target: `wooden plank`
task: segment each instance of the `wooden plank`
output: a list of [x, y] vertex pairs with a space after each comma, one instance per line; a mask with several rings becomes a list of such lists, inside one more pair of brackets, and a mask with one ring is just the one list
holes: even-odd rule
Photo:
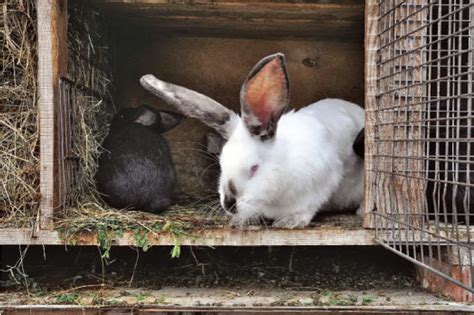
[[365, 31], [365, 118], [365, 168], [366, 172], [365, 183], [365, 205], [363, 215], [363, 227], [368, 228], [375, 228], [375, 223], [373, 211], [375, 210], [375, 193], [376, 185], [374, 173], [371, 171], [373, 168], [374, 138], [375, 132], [375, 111], [377, 107], [377, 103], [376, 96], [378, 92], [377, 81], [377, 53], [379, 44], [378, 39], [378, 31], [377, 0], [366, 0], [365, 18], [366, 22]]
[[[422, 159], [408, 159], [403, 156], [424, 157], [423, 126], [419, 123], [424, 104], [418, 101], [423, 99], [424, 94], [422, 82], [426, 79], [424, 67], [419, 66], [423, 63], [423, 50], [426, 30], [423, 26], [426, 20], [426, 10], [420, 10], [424, 4], [421, 0], [417, 0], [410, 4], [398, 5], [387, 1], [389, 6], [373, 4], [373, 16], [381, 15], [383, 20], [378, 22], [379, 28], [376, 32], [379, 41], [374, 62], [370, 67], [371, 72], [367, 74], [375, 79], [370, 83], [369, 107], [367, 111], [367, 146], [369, 155], [366, 161], [368, 175], [367, 204], [369, 209], [393, 216], [397, 221], [389, 221], [378, 217], [377, 227], [401, 229], [406, 225], [417, 227], [421, 224], [419, 214], [425, 212], [425, 181], [421, 178], [415, 178], [412, 173], [423, 174], [424, 168]], [[395, 21], [405, 21], [409, 9], [415, 13], [409, 24], [403, 23], [397, 25]], [[394, 18], [377, 10], [382, 8], [393, 13]], [[374, 222], [368, 220], [364, 226], [374, 227]], [[396, 73], [401, 69], [414, 69], [409, 72]], [[403, 37], [407, 37], [407, 40], [397, 40]]]
[[333, 4], [327, 3], [323, 4], [305, 3], [284, 3], [280, 2], [276, 3], [267, 2], [239, 3], [224, 1], [220, 2], [190, 3], [164, 3], [154, 2], [152, 3], [139, 1], [131, 3], [125, 3], [118, 1], [104, 1], [98, 2], [98, 6], [120, 15], [129, 16], [140, 16], [146, 18], [150, 18], [162, 16], [182, 16], [235, 17], [239, 16], [243, 19], [250, 18], [264, 18], [268, 17], [286, 19], [303, 19], [324, 20], [328, 21], [332, 19], [343, 20], [363, 21], [364, 6], [362, 3], [354, 4]]
[[[229, 228], [200, 230], [193, 232], [188, 236], [177, 239], [172, 235], [168, 234], [153, 235], [149, 233], [148, 240], [150, 245], [161, 246], [172, 246], [178, 243], [185, 246], [306, 246], [320, 246], [375, 245], [373, 231], [362, 229], [347, 230], [336, 227], [332, 228], [288, 230], [280, 229], [269, 229], [258, 227], [250, 227], [242, 230]], [[89, 233], [84, 233], [76, 237], [74, 242], [66, 242], [62, 239], [57, 231], [41, 230], [34, 235], [30, 229], [0, 229], [0, 245], [62, 245], [74, 243], [78, 245], [98, 245], [97, 235]], [[132, 232], [125, 232], [123, 236], [119, 238], [113, 243], [117, 246], [135, 246], [135, 241]]]
[[356, 4], [360, 4], [360, 0], [329, 0], [331, 1], [323, 0], [262, 0], [197, 0], [102, 0], [103, 2], [114, 3], [142, 4], [175, 4], [200, 5], [208, 4], [211, 5], [217, 3], [219, 4], [224, 3], [247, 4], [289, 4], [293, 5], [304, 4], [314, 4], [331, 5], [338, 4], [343, 5]]
[[[414, 288], [373, 290], [367, 290], [363, 292], [354, 290], [333, 292], [334, 296], [341, 298], [357, 297], [356, 305], [339, 306], [335, 305], [314, 305], [313, 300], [317, 299], [320, 301], [325, 299], [311, 290], [294, 290], [274, 288], [270, 289], [254, 288], [249, 292], [249, 288], [200, 288], [166, 287], [158, 289], [147, 288], [145, 297], [137, 304], [137, 295], [144, 291], [140, 288], [119, 287], [111, 288], [106, 287], [99, 290], [103, 299], [114, 299], [120, 302], [118, 306], [105, 306], [91, 305], [94, 294], [98, 292], [96, 288], [85, 289], [76, 291], [81, 299], [81, 305], [50, 305], [55, 296], [39, 296], [31, 295], [27, 297], [20, 292], [8, 293], [7, 303], [18, 300], [22, 301], [24, 305], [4, 305], [3, 309], [22, 311], [56, 311], [55, 315], [67, 311], [83, 311], [85, 315], [95, 311], [101, 314], [131, 314], [156, 314], [172, 312], [193, 312], [219, 314], [228, 314], [232, 313], [249, 314], [267, 313], [290, 314], [300, 313], [313, 314], [385, 314], [448, 314], [452, 312], [474, 312], [474, 306], [461, 303], [455, 303]], [[371, 296], [375, 299], [367, 305], [362, 305], [362, 296]]]
[[[374, 239], [374, 231], [365, 229], [318, 228], [297, 230], [267, 229], [260, 227], [251, 227], [241, 230], [228, 228], [199, 230], [191, 232], [189, 236], [179, 239], [179, 244], [193, 246], [342, 246], [377, 245]], [[7, 228], [0, 230], [0, 245], [58, 245], [71, 244], [71, 241], [65, 242], [57, 231], [42, 230], [34, 233], [29, 229], [21, 229]], [[416, 231], [407, 234], [394, 230], [377, 230], [379, 240], [389, 245], [394, 242], [401, 243], [411, 246], [415, 245], [428, 246], [434, 244], [445, 247], [453, 244], [451, 242], [442, 238], [432, 238], [431, 243], [427, 240], [426, 235]], [[175, 240], [172, 235], [166, 234], [148, 236], [149, 244], [159, 246], [170, 246], [175, 244]], [[75, 237], [75, 244], [80, 245], [98, 245], [96, 234], [84, 233]], [[117, 239], [114, 245], [121, 246], [131, 246], [135, 244], [132, 232], [125, 232], [122, 238]], [[464, 264], [468, 264], [467, 259], [463, 258]], [[459, 239], [463, 242], [468, 240]], [[452, 255], [454, 258], [455, 251]]]
[[67, 35], [66, 26], [67, 13], [66, 0], [52, 0], [48, 1], [38, 1], [37, 7], [38, 23], [38, 91], [39, 97], [38, 101], [39, 113], [40, 135], [40, 150], [41, 154], [40, 161], [40, 191], [41, 195], [40, 212], [40, 229], [53, 229], [53, 213], [55, 208], [59, 206], [58, 202], [59, 198], [57, 186], [58, 174], [58, 170], [56, 162], [56, 148], [57, 116], [55, 114], [58, 102], [58, 81], [59, 75], [65, 73], [67, 64], [66, 59], [65, 48]]
[[306, 309], [301, 307], [245, 307], [241, 306], [231, 307], [181, 307], [175, 306], [155, 307], [147, 305], [138, 307], [122, 306], [112, 308], [108, 307], [91, 307], [67, 305], [63, 305], [58, 307], [51, 305], [43, 307], [36, 305], [26, 305], [21, 308], [14, 306], [5, 310], [4, 315], [28, 315], [32, 314], [45, 315], [56, 315], [64, 312], [69, 315], [110, 315], [143, 314], [166, 315], [178, 312], [182, 314], [219, 315], [238, 314], [252, 315], [265, 314], [271, 314], [290, 315], [294, 314], [325, 315], [329, 314], [336, 315], [361, 314], [380, 315], [388, 314], [409, 315], [420, 315], [420, 313], [434, 315], [449, 315], [470, 314], [471, 310], [468, 305], [463, 307], [459, 306], [452, 309], [446, 306], [434, 307], [428, 305], [424, 307], [420, 306], [411, 310], [400, 307], [390, 307], [386, 306], [378, 307], [339, 307], [331, 306], [324, 308], [306, 307]]
[[131, 2], [115, 1], [99, 2], [98, 6], [108, 17], [110, 22], [123, 31], [128, 31], [123, 22], [139, 25], [155, 32], [191, 32], [209, 35], [242, 36], [268, 36], [317, 37], [352, 38], [359, 41], [363, 41], [363, 3], [350, 4], [259, 2], [242, 2], [212, 1], [191, 2], [135, 1]]

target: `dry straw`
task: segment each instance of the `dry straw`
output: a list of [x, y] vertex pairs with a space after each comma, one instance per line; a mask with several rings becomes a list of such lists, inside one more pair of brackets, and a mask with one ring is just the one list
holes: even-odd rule
[[95, 232], [110, 229], [123, 230], [136, 228], [153, 233], [159, 232], [168, 224], [172, 224], [176, 232], [209, 226], [223, 224], [226, 219], [216, 214], [220, 213], [219, 202], [214, 198], [202, 198], [198, 199], [181, 198], [178, 204], [161, 216], [136, 211], [118, 210], [105, 205], [96, 189], [94, 178], [98, 167], [97, 162], [102, 149], [100, 145], [107, 134], [108, 124], [115, 109], [112, 102], [112, 75], [110, 58], [112, 54], [107, 36], [107, 27], [101, 14], [86, 6], [83, 1], [71, 1], [68, 29], [68, 76], [74, 90], [72, 101], [72, 125], [71, 142], [73, 159], [68, 163], [76, 163], [72, 176], [73, 184], [65, 201], [68, 206], [58, 213], [56, 219], [56, 227], [70, 236], [83, 231]]
[[1, 0], [0, 5], [0, 58], [2, 63], [0, 78], [0, 221], [1, 227], [15, 226], [20, 227], [31, 226], [37, 216], [39, 207], [39, 150], [36, 72], [36, 22], [35, 1]]
[[[197, 200], [180, 199], [180, 203], [164, 215], [153, 215], [140, 212], [113, 209], [105, 205], [96, 189], [94, 178], [98, 167], [97, 161], [101, 151], [101, 144], [108, 132], [108, 124], [115, 109], [112, 102], [112, 89], [111, 52], [104, 18], [84, 1], [68, 1], [68, 58], [67, 75], [63, 80], [68, 89], [69, 97], [64, 98], [60, 105], [61, 113], [68, 116], [59, 117], [70, 125], [59, 133], [66, 147], [66, 154], [59, 165], [64, 168], [66, 193], [63, 202], [67, 206], [55, 211], [55, 226], [69, 236], [85, 231], [95, 232], [110, 229], [132, 229], [137, 227], [150, 232], [158, 231], [171, 222], [177, 230], [184, 230], [222, 224], [226, 221], [220, 215], [219, 204], [215, 197]], [[0, 93], [0, 136], [1, 140], [0, 155], [0, 227], [20, 227], [33, 226], [39, 212], [39, 154], [36, 83], [36, 26], [34, 1], [0, 0], [1, 5], [0, 20], [0, 31], [2, 70]]]

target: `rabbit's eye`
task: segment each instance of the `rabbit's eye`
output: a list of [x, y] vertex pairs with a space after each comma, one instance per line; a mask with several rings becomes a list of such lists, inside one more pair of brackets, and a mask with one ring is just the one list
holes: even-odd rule
[[250, 177], [253, 177], [257, 171], [259, 167], [259, 165], [253, 165], [252, 167], [251, 165], [250, 172]]

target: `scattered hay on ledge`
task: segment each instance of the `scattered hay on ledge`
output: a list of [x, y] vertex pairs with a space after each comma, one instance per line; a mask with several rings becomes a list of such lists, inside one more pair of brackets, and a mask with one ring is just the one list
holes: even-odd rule
[[66, 194], [64, 201], [65, 207], [55, 213], [55, 226], [67, 240], [83, 232], [92, 232], [98, 235], [103, 247], [107, 248], [110, 240], [127, 230], [137, 231], [137, 233], [157, 233], [167, 230], [177, 235], [198, 228], [223, 224], [227, 221], [222, 214], [218, 201], [215, 196], [209, 199], [181, 198], [176, 205], [162, 214], [157, 215], [136, 211], [120, 210], [109, 207], [102, 200], [96, 188], [95, 177], [98, 167], [98, 158], [102, 151], [101, 145], [108, 132], [108, 126], [115, 110], [111, 95], [112, 91], [111, 51], [107, 33], [107, 22], [101, 14], [88, 6], [86, 2], [76, 0], [68, 3], [69, 16], [68, 25], [68, 84], [73, 96], [70, 100], [71, 133], [62, 136], [70, 137], [69, 159], [65, 159], [65, 173], [69, 172]]
[[[123, 209], [119, 210], [105, 206], [100, 202], [81, 203], [77, 208], [68, 208], [68, 216], [56, 219], [55, 225], [62, 238], [70, 243], [74, 243], [75, 238], [84, 233], [92, 233], [97, 235], [98, 241], [106, 258], [114, 241], [126, 232], [132, 232], [136, 245], [146, 251], [149, 245], [147, 239], [148, 235], [158, 235], [162, 233], [171, 233], [176, 240], [175, 246], [179, 251], [179, 240], [181, 236], [192, 235], [192, 233], [206, 228], [218, 228], [228, 225], [228, 217], [223, 215], [218, 199], [203, 200], [190, 197], [186, 198], [182, 197], [178, 203], [163, 213], [155, 214]], [[171, 255], [179, 257], [179, 253]]]

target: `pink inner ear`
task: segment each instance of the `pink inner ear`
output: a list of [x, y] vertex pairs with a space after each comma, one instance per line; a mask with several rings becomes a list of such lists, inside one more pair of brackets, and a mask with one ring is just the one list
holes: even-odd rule
[[248, 105], [250, 110], [257, 118], [261, 123], [266, 124], [271, 117], [273, 112], [280, 112], [282, 104], [286, 104], [285, 99], [287, 91], [286, 90], [286, 79], [285, 74], [279, 59], [275, 59], [268, 63], [252, 78], [247, 82], [246, 87], [245, 101]]

